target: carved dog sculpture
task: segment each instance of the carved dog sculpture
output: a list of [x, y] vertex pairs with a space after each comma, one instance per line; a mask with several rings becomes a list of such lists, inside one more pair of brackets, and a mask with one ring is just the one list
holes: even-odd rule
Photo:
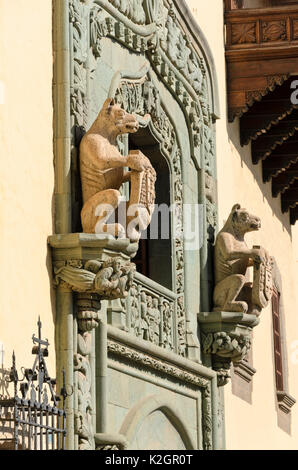
[[[140, 237], [140, 230], [145, 230], [151, 221], [151, 213], [146, 208], [140, 209], [137, 215], [140, 220], [137, 229], [133, 228], [126, 234], [126, 228], [119, 223], [111, 224], [105, 223], [119, 205], [121, 198], [119, 190], [124, 182], [130, 181], [133, 174], [151, 171], [156, 174], [148, 158], [139, 151], [134, 151], [127, 156], [122, 156], [117, 147], [117, 137], [122, 134], [138, 132], [139, 126], [138, 121], [133, 115], [126, 112], [112, 99], [107, 99], [96, 120], [81, 141], [80, 150], [80, 164], [83, 198], [83, 208], [81, 214], [83, 229], [84, 233], [108, 233], [120, 238], [128, 237], [133, 241], [137, 241]], [[132, 172], [125, 171], [125, 167], [131, 168]]]
[[246, 312], [260, 315], [260, 307], [252, 304], [252, 284], [246, 282], [246, 276], [247, 268], [254, 265], [254, 263], [261, 263], [268, 259], [268, 253], [262, 248], [257, 248], [249, 249], [244, 239], [245, 234], [252, 231], [258, 231], [261, 226], [261, 222], [259, 218], [249, 214], [247, 210], [243, 208], [238, 204], [233, 207], [230, 215], [225, 225], [218, 235], [216, 240], [215, 251], [215, 272], [214, 311]]

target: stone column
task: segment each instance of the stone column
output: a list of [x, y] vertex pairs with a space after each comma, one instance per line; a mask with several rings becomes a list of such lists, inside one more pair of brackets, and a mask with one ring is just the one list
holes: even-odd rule
[[[108, 440], [105, 435], [106, 429], [106, 374], [105, 369], [106, 353], [106, 326], [104, 320], [100, 318], [101, 300], [126, 299], [132, 283], [135, 271], [135, 265], [129, 261], [135, 254], [137, 245], [131, 244], [129, 240], [116, 240], [112, 238], [95, 235], [76, 234], [50, 236], [49, 241], [52, 248], [52, 253], [54, 272], [54, 283], [57, 288], [56, 346], [57, 360], [57, 376], [64, 367], [66, 371], [66, 384], [68, 396], [66, 405], [67, 417], [67, 449], [94, 450], [99, 444]], [[100, 351], [97, 367], [95, 357], [95, 330], [99, 326]], [[99, 384], [100, 399], [96, 401], [96, 390], [97, 380]], [[96, 432], [102, 433], [97, 436]]]

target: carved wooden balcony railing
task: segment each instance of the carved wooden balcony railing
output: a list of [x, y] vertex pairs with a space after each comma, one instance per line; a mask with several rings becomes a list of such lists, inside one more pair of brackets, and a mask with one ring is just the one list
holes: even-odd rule
[[285, 5], [286, 2], [274, 2], [275, 7], [266, 8], [246, 9], [241, 7], [249, 5], [249, 1], [238, 6], [238, 2], [227, 0], [225, 18], [226, 26], [226, 50], [229, 121], [232, 122], [236, 117], [240, 117], [241, 144], [245, 145], [252, 141], [252, 163], [257, 164], [262, 161], [264, 182], [272, 181], [272, 193], [274, 197], [281, 196], [282, 210], [290, 213], [291, 224], [295, 223], [298, 217], [297, 209], [298, 199], [297, 179], [298, 149], [298, 99], [293, 99], [294, 83], [298, 78], [298, 2]]

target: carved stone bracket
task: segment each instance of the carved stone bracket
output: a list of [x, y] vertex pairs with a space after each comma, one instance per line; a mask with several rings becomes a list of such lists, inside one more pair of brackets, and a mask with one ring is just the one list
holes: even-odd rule
[[251, 347], [251, 341], [250, 334], [252, 330], [259, 322], [257, 316], [249, 314], [224, 312], [214, 312], [210, 313], [200, 313], [198, 316], [201, 332], [202, 345], [204, 353], [212, 356], [212, 363], [213, 369], [218, 373], [218, 386], [225, 385], [230, 377], [230, 373], [231, 363], [238, 363], [244, 359]]
[[277, 398], [279, 409], [285, 413], [286, 415], [291, 413], [291, 410], [294, 405], [295, 405], [296, 401], [293, 397], [286, 392], [284, 391], [278, 391], [277, 394]]
[[[49, 243], [52, 248], [52, 255], [54, 275], [54, 283], [60, 294], [76, 292], [73, 314], [74, 325], [71, 330], [77, 325], [77, 329], [72, 358], [73, 363], [72, 370], [67, 372], [74, 377], [74, 394], [73, 417], [74, 434], [78, 450], [94, 450], [98, 448], [106, 448], [106, 445], [99, 445], [99, 441], [95, 437], [94, 421], [95, 409], [94, 382], [95, 378], [94, 364], [95, 344], [93, 330], [99, 326], [100, 318], [101, 300], [125, 299], [128, 295], [133, 279], [135, 271], [135, 265], [129, 261], [136, 253], [137, 245], [132, 243], [128, 240], [116, 240], [112, 237], [108, 236], [81, 234], [68, 234], [49, 237]], [[68, 363], [72, 357], [68, 357]]]
[[98, 294], [101, 300], [110, 300], [122, 298], [126, 298], [133, 281], [135, 270], [135, 265], [130, 262], [130, 257], [135, 254], [137, 245], [131, 244], [129, 240], [116, 240], [112, 237], [96, 235], [80, 234], [71, 234], [67, 235], [59, 235], [48, 238], [53, 250], [54, 280], [56, 287], [80, 293]]

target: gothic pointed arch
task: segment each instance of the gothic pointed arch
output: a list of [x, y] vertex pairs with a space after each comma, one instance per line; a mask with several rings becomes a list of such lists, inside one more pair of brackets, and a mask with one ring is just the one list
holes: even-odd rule
[[[160, 396], [150, 396], [138, 403], [130, 410], [123, 423], [120, 430], [120, 434], [125, 436], [131, 446], [135, 441], [136, 437], [142, 428], [142, 426], [148, 417], [152, 416], [155, 412], [161, 412], [166, 418], [168, 422], [168, 429], [170, 432], [172, 427], [172, 434], [171, 434], [176, 441], [180, 440], [181, 450], [192, 450], [196, 449], [196, 445], [193, 441], [193, 439], [188, 430], [187, 425], [180, 413], [166, 397]], [[176, 438], [173, 429], [177, 434]], [[174, 444], [169, 442], [168, 445]]]

